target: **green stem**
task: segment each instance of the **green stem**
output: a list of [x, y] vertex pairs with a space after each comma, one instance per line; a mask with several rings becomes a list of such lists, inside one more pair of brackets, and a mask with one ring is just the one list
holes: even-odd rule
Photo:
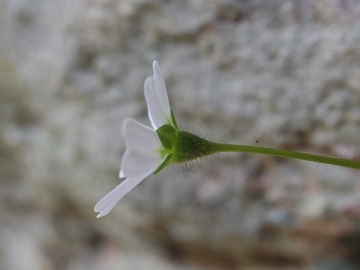
[[254, 153], [268, 155], [290, 158], [315, 162], [334, 165], [356, 169], [360, 169], [360, 162], [352, 160], [330, 157], [324, 156], [293, 151], [269, 148], [254, 146], [239, 145], [227, 144], [214, 143], [214, 153], [223, 152], [235, 152]]

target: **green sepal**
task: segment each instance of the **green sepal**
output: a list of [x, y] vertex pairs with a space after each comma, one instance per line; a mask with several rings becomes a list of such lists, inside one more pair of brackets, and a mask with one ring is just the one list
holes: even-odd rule
[[167, 166], [171, 164], [172, 162], [172, 154], [169, 154], [165, 159], [163, 163], [159, 166], [156, 169], [153, 173], [154, 175], [161, 171], [162, 170]]
[[171, 114], [171, 118], [173, 127], [177, 130], [179, 129], [174, 115], [172, 110], [170, 107]]
[[173, 162], [179, 163], [186, 162], [216, 153], [216, 144], [191, 133], [183, 131], [178, 131], [177, 133], [176, 142], [175, 146], [173, 150]]
[[167, 149], [172, 149], [176, 139], [176, 134], [177, 132], [173, 126], [169, 124], [165, 124], [156, 130], [157, 134], [158, 134], [164, 148]]

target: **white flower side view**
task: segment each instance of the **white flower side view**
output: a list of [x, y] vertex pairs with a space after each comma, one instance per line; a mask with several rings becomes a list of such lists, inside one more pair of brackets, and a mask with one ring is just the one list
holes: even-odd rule
[[126, 119], [123, 124], [123, 132], [126, 144], [126, 151], [122, 160], [122, 168], [119, 174], [119, 178], [126, 178], [125, 180], [96, 204], [94, 211], [100, 213], [96, 216], [99, 218], [108, 214], [120, 199], [149, 175], [152, 173], [156, 174], [169, 165], [175, 163], [198, 162], [202, 163], [202, 158], [216, 153], [227, 152], [255, 153], [304, 160], [329, 164], [351, 168], [360, 169], [360, 161], [343, 159], [305, 153], [264, 147], [232, 144], [217, 143], [209, 141], [194, 134], [179, 129], [169, 104], [167, 93], [164, 81], [161, 75], [158, 63], [153, 61], [154, 76], [147, 78], [144, 85], [149, 117], [153, 128], [148, 127], [132, 119]]
[[95, 212], [100, 212], [97, 216], [97, 218], [103, 217], [109, 213], [120, 199], [149, 175], [155, 171], [165, 160], [169, 153], [163, 146], [156, 129], [167, 124], [173, 125], [166, 87], [160, 72], [160, 68], [158, 63], [153, 61], [154, 77], [148, 77], [145, 82], [144, 86], [145, 90], [145, 96], [148, 108], [149, 118], [153, 128], [148, 127], [132, 119], [126, 119], [123, 124], [123, 134], [125, 138], [126, 146], [126, 151], [122, 159], [122, 167], [119, 174], [119, 178], [127, 178], [97, 203], [94, 209]]

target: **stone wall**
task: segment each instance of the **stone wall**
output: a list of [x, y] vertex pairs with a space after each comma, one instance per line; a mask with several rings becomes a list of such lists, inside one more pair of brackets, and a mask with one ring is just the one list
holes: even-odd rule
[[204, 134], [214, 141], [260, 145], [311, 152], [360, 160], [360, 2], [353, 0], [232, 0], [151, 1], [147, 0], [0, 0], [0, 174], [0, 270], [38, 269], [310, 269], [358, 269], [360, 232], [357, 225], [360, 221], [359, 172], [332, 166], [254, 155], [229, 154], [216, 157], [206, 168], [190, 171], [174, 167], [148, 178], [125, 197], [107, 217], [97, 220], [93, 208], [96, 202], [119, 183], [117, 176], [124, 145], [121, 128], [123, 120], [129, 116], [149, 125], [143, 90], [144, 79], [152, 73], [151, 63], [155, 58], [159, 61], [175, 115], [183, 128]]

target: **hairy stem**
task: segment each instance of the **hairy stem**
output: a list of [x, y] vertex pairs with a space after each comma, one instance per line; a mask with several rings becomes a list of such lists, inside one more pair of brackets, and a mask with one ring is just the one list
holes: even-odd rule
[[353, 160], [330, 157], [313, 154], [278, 149], [261, 147], [257, 146], [250, 146], [242, 145], [226, 144], [214, 143], [213, 148], [214, 146], [214, 153], [225, 152], [233, 152], [254, 153], [268, 155], [283, 157], [315, 162], [334, 165], [356, 169], [360, 169], [360, 162]]

